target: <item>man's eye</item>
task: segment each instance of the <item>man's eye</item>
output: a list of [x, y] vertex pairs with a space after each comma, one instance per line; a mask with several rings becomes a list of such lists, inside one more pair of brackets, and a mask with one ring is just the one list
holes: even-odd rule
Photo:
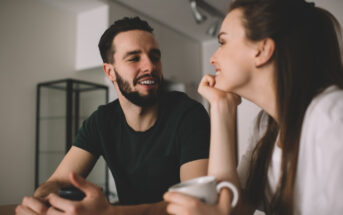
[[130, 58], [129, 61], [134, 62], [135, 62], [139, 61], [139, 57], [132, 57], [134, 58]]

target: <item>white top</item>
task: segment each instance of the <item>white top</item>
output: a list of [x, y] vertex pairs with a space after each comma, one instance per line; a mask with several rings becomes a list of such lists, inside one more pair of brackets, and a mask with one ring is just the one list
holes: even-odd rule
[[[343, 215], [343, 91], [332, 85], [314, 99], [313, 99], [306, 112], [302, 128], [299, 150], [297, 172], [295, 186], [295, 209], [294, 214], [300, 215], [305, 214], [318, 214]], [[245, 186], [248, 175], [251, 155], [257, 141], [262, 135], [266, 128], [267, 122], [266, 114], [263, 114], [259, 129], [255, 128], [254, 133], [251, 139], [251, 143], [247, 151], [240, 160], [238, 172], [242, 186]], [[275, 145], [271, 164], [268, 171], [268, 180], [265, 190], [265, 195], [267, 202], [270, 202], [271, 198], [275, 192], [280, 176], [280, 172], [282, 149]]]

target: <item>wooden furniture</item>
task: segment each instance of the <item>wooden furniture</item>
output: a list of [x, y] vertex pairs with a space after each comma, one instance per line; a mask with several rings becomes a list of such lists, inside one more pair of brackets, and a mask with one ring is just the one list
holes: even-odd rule
[[15, 209], [17, 205], [16, 204], [13, 204], [9, 205], [1, 205], [0, 208], [0, 214], [3, 215], [14, 215], [15, 213]]

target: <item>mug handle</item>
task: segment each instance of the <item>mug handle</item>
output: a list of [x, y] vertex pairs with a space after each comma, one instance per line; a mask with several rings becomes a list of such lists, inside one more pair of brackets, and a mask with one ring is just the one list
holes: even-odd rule
[[229, 191], [230, 189], [233, 195], [233, 199], [231, 204], [233, 208], [234, 207], [237, 205], [239, 196], [238, 190], [236, 186], [230, 182], [226, 181], [223, 181], [218, 184], [217, 185], [216, 189], [218, 193], [222, 190], [221, 189], [225, 187], [229, 189]]

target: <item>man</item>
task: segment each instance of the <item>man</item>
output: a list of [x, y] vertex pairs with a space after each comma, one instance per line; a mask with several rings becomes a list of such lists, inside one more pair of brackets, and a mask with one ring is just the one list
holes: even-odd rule
[[[178, 182], [208, 174], [207, 170], [209, 143], [209, 121], [207, 113], [200, 104], [188, 98], [185, 94], [178, 92], [164, 92], [162, 88], [161, 53], [152, 33], [153, 29], [144, 21], [137, 18], [125, 18], [117, 21], [105, 31], [100, 40], [99, 47], [102, 58], [104, 62], [103, 69], [106, 75], [114, 84], [118, 97], [114, 102], [102, 106], [87, 119], [78, 133], [74, 144], [51, 177], [35, 191], [34, 197], [24, 197], [22, 205], [17, 207], [17, 214], [25, 213], [40, 214], [48, 213], [57, 214], [61, 211], [77, 214], [165, 214], [165, 205], [162, 201], [163, 193], [167, 191], [168, 187]], [[103, 156], [111, 170], [116, 182], [120, 206], [114, 206], [110, 205], [97, 187], [82, 178], [87, 176], [99, 156]], [[73, 185], [83, 191], [86, 196], [82, 201], [76, 202], [63, 199], [54, 194], [60, 188], [69, 185]], [[48, 202], [52, 206], [48, 208], [44, 203]]]

